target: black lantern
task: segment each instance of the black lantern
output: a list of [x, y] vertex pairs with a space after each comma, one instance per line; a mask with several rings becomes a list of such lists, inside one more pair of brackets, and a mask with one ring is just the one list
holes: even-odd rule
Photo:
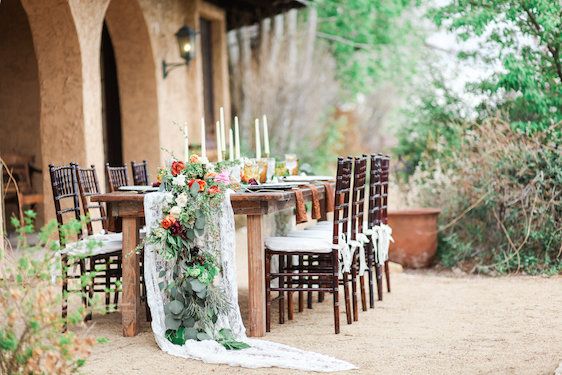
[[163, 75], [164, 80], [171, 70], [177, 67], [181, 66], [188, 65], [191, 60], [195, 57], [196, 47], [195, 43], [196, 39], [197, 32], [193, 29], [184, 25], [179, 29], [175, 35], [178, 43], [179, 52], [180, 56], [186, 61], [183, 63], [168, 63], [164, 60], [162, 61]]

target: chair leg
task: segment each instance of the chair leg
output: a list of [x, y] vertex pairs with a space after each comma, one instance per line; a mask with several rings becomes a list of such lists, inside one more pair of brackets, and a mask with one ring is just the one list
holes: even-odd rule
[[[280, 291], [278, 296], [279, 300], [279, 323], [284, 325], [285, 321], [285, 313], [284, 308], [285, 310], [284, 301], [285, 303], [284, 292]], [[285, 272], [285, 256], [283, 255], [279, 255], [279, 272], [281, 273]], [[280, 275], [279, 280], [279, 288], [284, 288], [285, 284], [285, 277]]]
[[359, 277], [360, 284], [361, 302], [362, 309], [363, 311], [367, 311], [366, 293], [365, 284], [365, 279], [364, 275], [363, 275]]
[[89, 304], [88, 300], [89, 290], [88, 286], [90, 281], [86, 282], [83, 279], [87, 274], [84, 258], [79, 260], [80, 276], [80, 281], [82, 297], [82, 302], [87, 313], [83, 321], [88, 321], [92, 319], [91, 311], [89, 311]]
[[374, 265], [373, 252], [372, 252], [370, 247], [367, 248], [367, 252], [368, 258], [367, 256], [368, 268], [368, 276], [369, 298], [369, 306], [370, 308], [374, 308], [374, 290], [373, 269]]
[[[338, 261], [338, 255], [335, 251], [332, 254], [332, 273], [333, 271], [332, 280], [333, 307], [334, 313], [334, 324], [335, 334], [340, 334], [339, 306], [339, 287], [338, 266], [339, 268]], [[329, 279], [325, 280], [329, 282]]]
[[109, 306], [111, 302], [111, 282], [110, 263], [110, 259], [109, 257], [105, 259], [105, 301], [106, 311], [109, 312]]
[[[304, 271], [304, 258], [303, 256], [299, 256], [299, 262], [300, 270], [298, 278], [299, 284], [298, 286], [301, 287], [301, 285], [305, 285], [303, 283], [304, 279], [303, 275]], [[300, 291], [298, 293], [298, 313], [303, 312], [304, 308], [304, 292]]]
[[352, 324], [352, 317], [350, 300], [349, 281], [349, 275], [348, 271], [343, 273], [343, 278], [344, 296], [346, 312], [347, 324]]
[[62, 289], [61, 312], [62, 317], [63, 321], [63, 332], [67, 332], [67, 322], [68, 300], [68, 262], [67, 258], [64, 254], [62, 257], [61, 263]]
[[382, 272], [382, 268], [380, 264], [376, 264], [375, 267], [376, 282], [377, 286], [377, 290], [378, 300], [381, 301], [383, 300], [383, 287]]
[[325, 292], [319, 292], [318, 297], [318, 302], [321, 303], [324, 301], [325, 297]]
[[355, 265], [353, 265], [351, 271], [352, 294], [353, 318], [354, 321], [358, 321], [358, 308], [357, 287], [357, 271]]
[[266, 250], [265, 263], [265, 275], [266, 307], [266, 332], [270, 332], [271, 328], [271, 270], [271, 253]]
[[391, 292], [390, 279], [389, 261], [387, 259], [384, 264], [385, 273], [387, 288], [387, 292], [389, 293]]

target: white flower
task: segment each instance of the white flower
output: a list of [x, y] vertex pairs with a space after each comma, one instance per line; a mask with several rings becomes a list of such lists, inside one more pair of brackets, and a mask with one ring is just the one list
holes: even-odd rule
[[174, 218], [178, 219], [181, 212], [181, 208], [178, 206], [173, 206], [170, 210], [169, 214], [173, 216]]
[[174, 201], [174, 195], [170, 192], [168, 192], [167, 194], [166, 192], [165, 199], [168, 204], [172, 204]]
[[179, 207], [183, 207], [182, 208], [186, 206], [188, 199], [188, 197], [186, 193], [182, 193], [176, 197], [175, 202]]
[[172, 184], [174, 185], [181, 186], [185, 186], [186, 184], [186, 176], [182, 174], [172, 178]]
[[207, 157], [200, 156], [199, 158], [199, 162], [202, 164], [207, 165], [211, 164], [210, 163]]
[[155, 237], [160, 238], [164, 237], [165, 231], [163, 228], [159, 227], [152, 229], [152, 233]]

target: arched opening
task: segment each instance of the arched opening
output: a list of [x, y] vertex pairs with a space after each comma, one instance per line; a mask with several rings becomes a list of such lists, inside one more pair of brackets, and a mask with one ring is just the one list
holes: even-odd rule
[[[31, 193], [41, 193], [43, 189], [40, 170], [42, 163], [40, 129], [40, 97], [37, 60], [35, 54], [32, 35], [28, 19], [20, 0], [5, 0], [0, 3], [0, 156], [14, 168], [15, 177], [20, 180], [20, 188]], [[17, 202], [14, 189], [8, 185], [6, 212], [7, 216], [15, 211]], [[21, 163], [30, 164], [30, 168], [26, 171], [15, 166]], [[20, 173], [29, 175], [30, 181], [24, 181]]]
[[119, 88], [114, 50], [107, 26], [104, 21], [102, 33], [101, 42], [100, 60], [102, 109], [103, 136], [104, 144], [104, 156], [105, 162], [114, 166], [123, 164], [122, 138], [120, 105], [119, 94]]
[[[120, 111], [122, 158], [127, 163], [132, 160], [147, 160], [153, 173], [160, 163], [160, 141], [158, 121], [158, 105], [156, 79], [156, 70], [150, 38], [146, 23], [141, 8], [136, 0], [112, 0], [107, 9], [105, 19], [115, 57], [118, 87], [118, 96]], [[108, 128], [115, 125], [108, 123]]]

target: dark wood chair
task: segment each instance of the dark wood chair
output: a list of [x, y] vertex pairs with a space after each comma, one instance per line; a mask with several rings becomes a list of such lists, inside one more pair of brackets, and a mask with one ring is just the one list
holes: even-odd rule
[[32, 177], [33, 173], [41, 173], [41, 170], [33, 165], [34, 157], [16, 154], [6, 154], [1, 156], [9, 171], [16, 181], [18, 188], [17, 190], [12, 180], [10, 182], [8, 171], [3, 170], [3, 177], [5, 189], [5, 198], [6, 202], [15, 201], [22, 206], [30, 206], [33, 210], [37, 204], [43, 204], [43, 194], [36, 192], [32, 183]]
[[126, 166], [112, 167], [107, 162], [106, 167], [106, 172], [107, 180], [110, 192], [116, 191], [122, 186], [129, 186], [129, 181], [128, 174]]
[[[66, 238], [63, 226], [67, 220], [73, 219], [80, 220], [80, 209], [79, 190], [76, 164], [72, 163], [68, 165], [60, 166], [49, 165], [49, 171], [56, 216], [58, 224], [60, 245], [64, 249], [60, 251], [62, 264], [62, 316], [66, 320], [68, 305], [68, 291], [76, 292], [78, 289], [70, 290], [68, 281], [75, 280], [81, 285], [79, 289], [82, 292], [82, 301], [85, 308], [89, 308], [88, 296], [93, 297], [93, 288], [80, 280], [91, 272], [95, 272], [96, 277], [104, 278], [106, 275], [105, 271], [110, 258], [118, 256], [121, 252], [117, 244], [104, 245], [92, 249], [86, 244], [82, 228], [78, 232], [75, 239]], [[101, 270], [95, 269], [94, 258], [103, 261], [105, 267]], [[69, 273], [70, 265], [79, 264], [79, 274]], [[86, 320], [91, 319], [91, 312], [87, 314]]]
[[131, 161], [131, 165], [134, 185], [150, 185], [150, 181], [148, 172], [148, 168], [147, 161], [143, 160], [142, 162], [138, 163]]
[[[351, 216], [351, 240], [356, 242], [359, 238], [358, 234], [363, 233], [363, 226], [365, 199], [365, 192], [367, 161], [367, 157], [359, 157], [354, 159], [353, 178], [353, 188], [351, 206], [352, 211]], [[358, 320], [357, 282], [359, 263], [361, 247], [354, 253], [353, 265], [351, 274], [352, 278], [353, 307], [354, 315], [354, 321]], [[363, 311], [367, 311], [366, 295], [364, 275], [360, 275], [359, 279], [362, 307]], [[365, 258], [366, 257], [365, 248], [363, 248]]]
[[[103, 203], [94, 203], [90, 201], [90, 197], [101, 193], [96, 170], [94, 164], [87, 168], [82, 168], [76, 165], [78, 183], [83, 212], [89, 219], [86, 224], [88, 235], [93, 235], [94, 231], [92, 223], [101, 222], [102, 229], [107, 232], [108, 230], [108, 222], [105, 207]], [[94, 269], [104, 269], [103, 278], [96, 276], [93, 280], [91, 287], [90, 294], [97, 292], [101, 292], [105, 293], [105, 298], [106, 308], [110, 307], [111, 291], [114, 293], [114, 303], [117, 307], [119, 296], [119, 292], [118, 283], [121, 279], [122, 275], [121, 264], [121, 252], [115, 256], [92, 256], [90, 260]], [[122, 242], [122, 237], [117, 234], [112, 234], [112, 236], [120, 237]], [[93, 269], [88, 269], [88, 271], [93, 271]]]
[[[390, 157], [386, 155], [381, 155], [381, 167], [380, 171], [381, 181], [381, 198], [380, 215], [380, 219], [383, 224], [388, 224], [388, 196], [390, 160]], [[387, 287], [387, 292], [391, 293], [390, 277], [389, 260], [387, 259], [384, 263], [384, 269]]]
[[[266, 255], [265, 260], [266, 314], [266, 332], [271, 331], [271, 303], [279, 299], [280, 323], [283, 323], [284, 299], [284, 293], [305, 292], [328, 292], [333, 294], [334, 326], [336, 335], [340, 332], [339, 309], [339, 277], [340, 263], [338, 245], [340, 238], [340, 233], [347, 233], [349, 223], [351, 184], [351, 159], [338, 158], [338, 163], [335, 193], [335, 205], [332, 237], [332, 241], [322, 238], [272, 237], [266, 239], [265, 246]], [[350, 296], [348, 284], [348, 275], [344, 272], [343, 277], [344, 293], [346, 301], [346, 312], [349, 325], [351, 322], [351, 315]], [[285, 267], [285, 260], [294, 256], [302, 260], [297, 267]], [[279, 256], [279, 271], [274, 272], [271, 267], [272, 256]], [[272, 299], [271, 292], [280, 292], [276, 298]], [[320, 258], [324, 260], [320, 265], [314, 261]], [[278, 280], [278, 286], [272, 286], [273, 280]]]
[[[369, 176], [369, 192], [368, 205], [367, 224], [369, 229], [378, 226], [381, 222], [381, 208], [382, 203], [381, 196], [382, 187], [381, 182], [381, 159], [380, 155], [370, 155]], [[374, 284], [376, 279], [378, 301], [382, 301], [383, 297], [382, 266], [375, 257], [374, 246], [372, 240], [367, 246], [367, 259], [369, 267], [368, 276], [369, 280], [369, 306], [374, 309]], [[373, 276], [373, 268], [375, 272]]]

